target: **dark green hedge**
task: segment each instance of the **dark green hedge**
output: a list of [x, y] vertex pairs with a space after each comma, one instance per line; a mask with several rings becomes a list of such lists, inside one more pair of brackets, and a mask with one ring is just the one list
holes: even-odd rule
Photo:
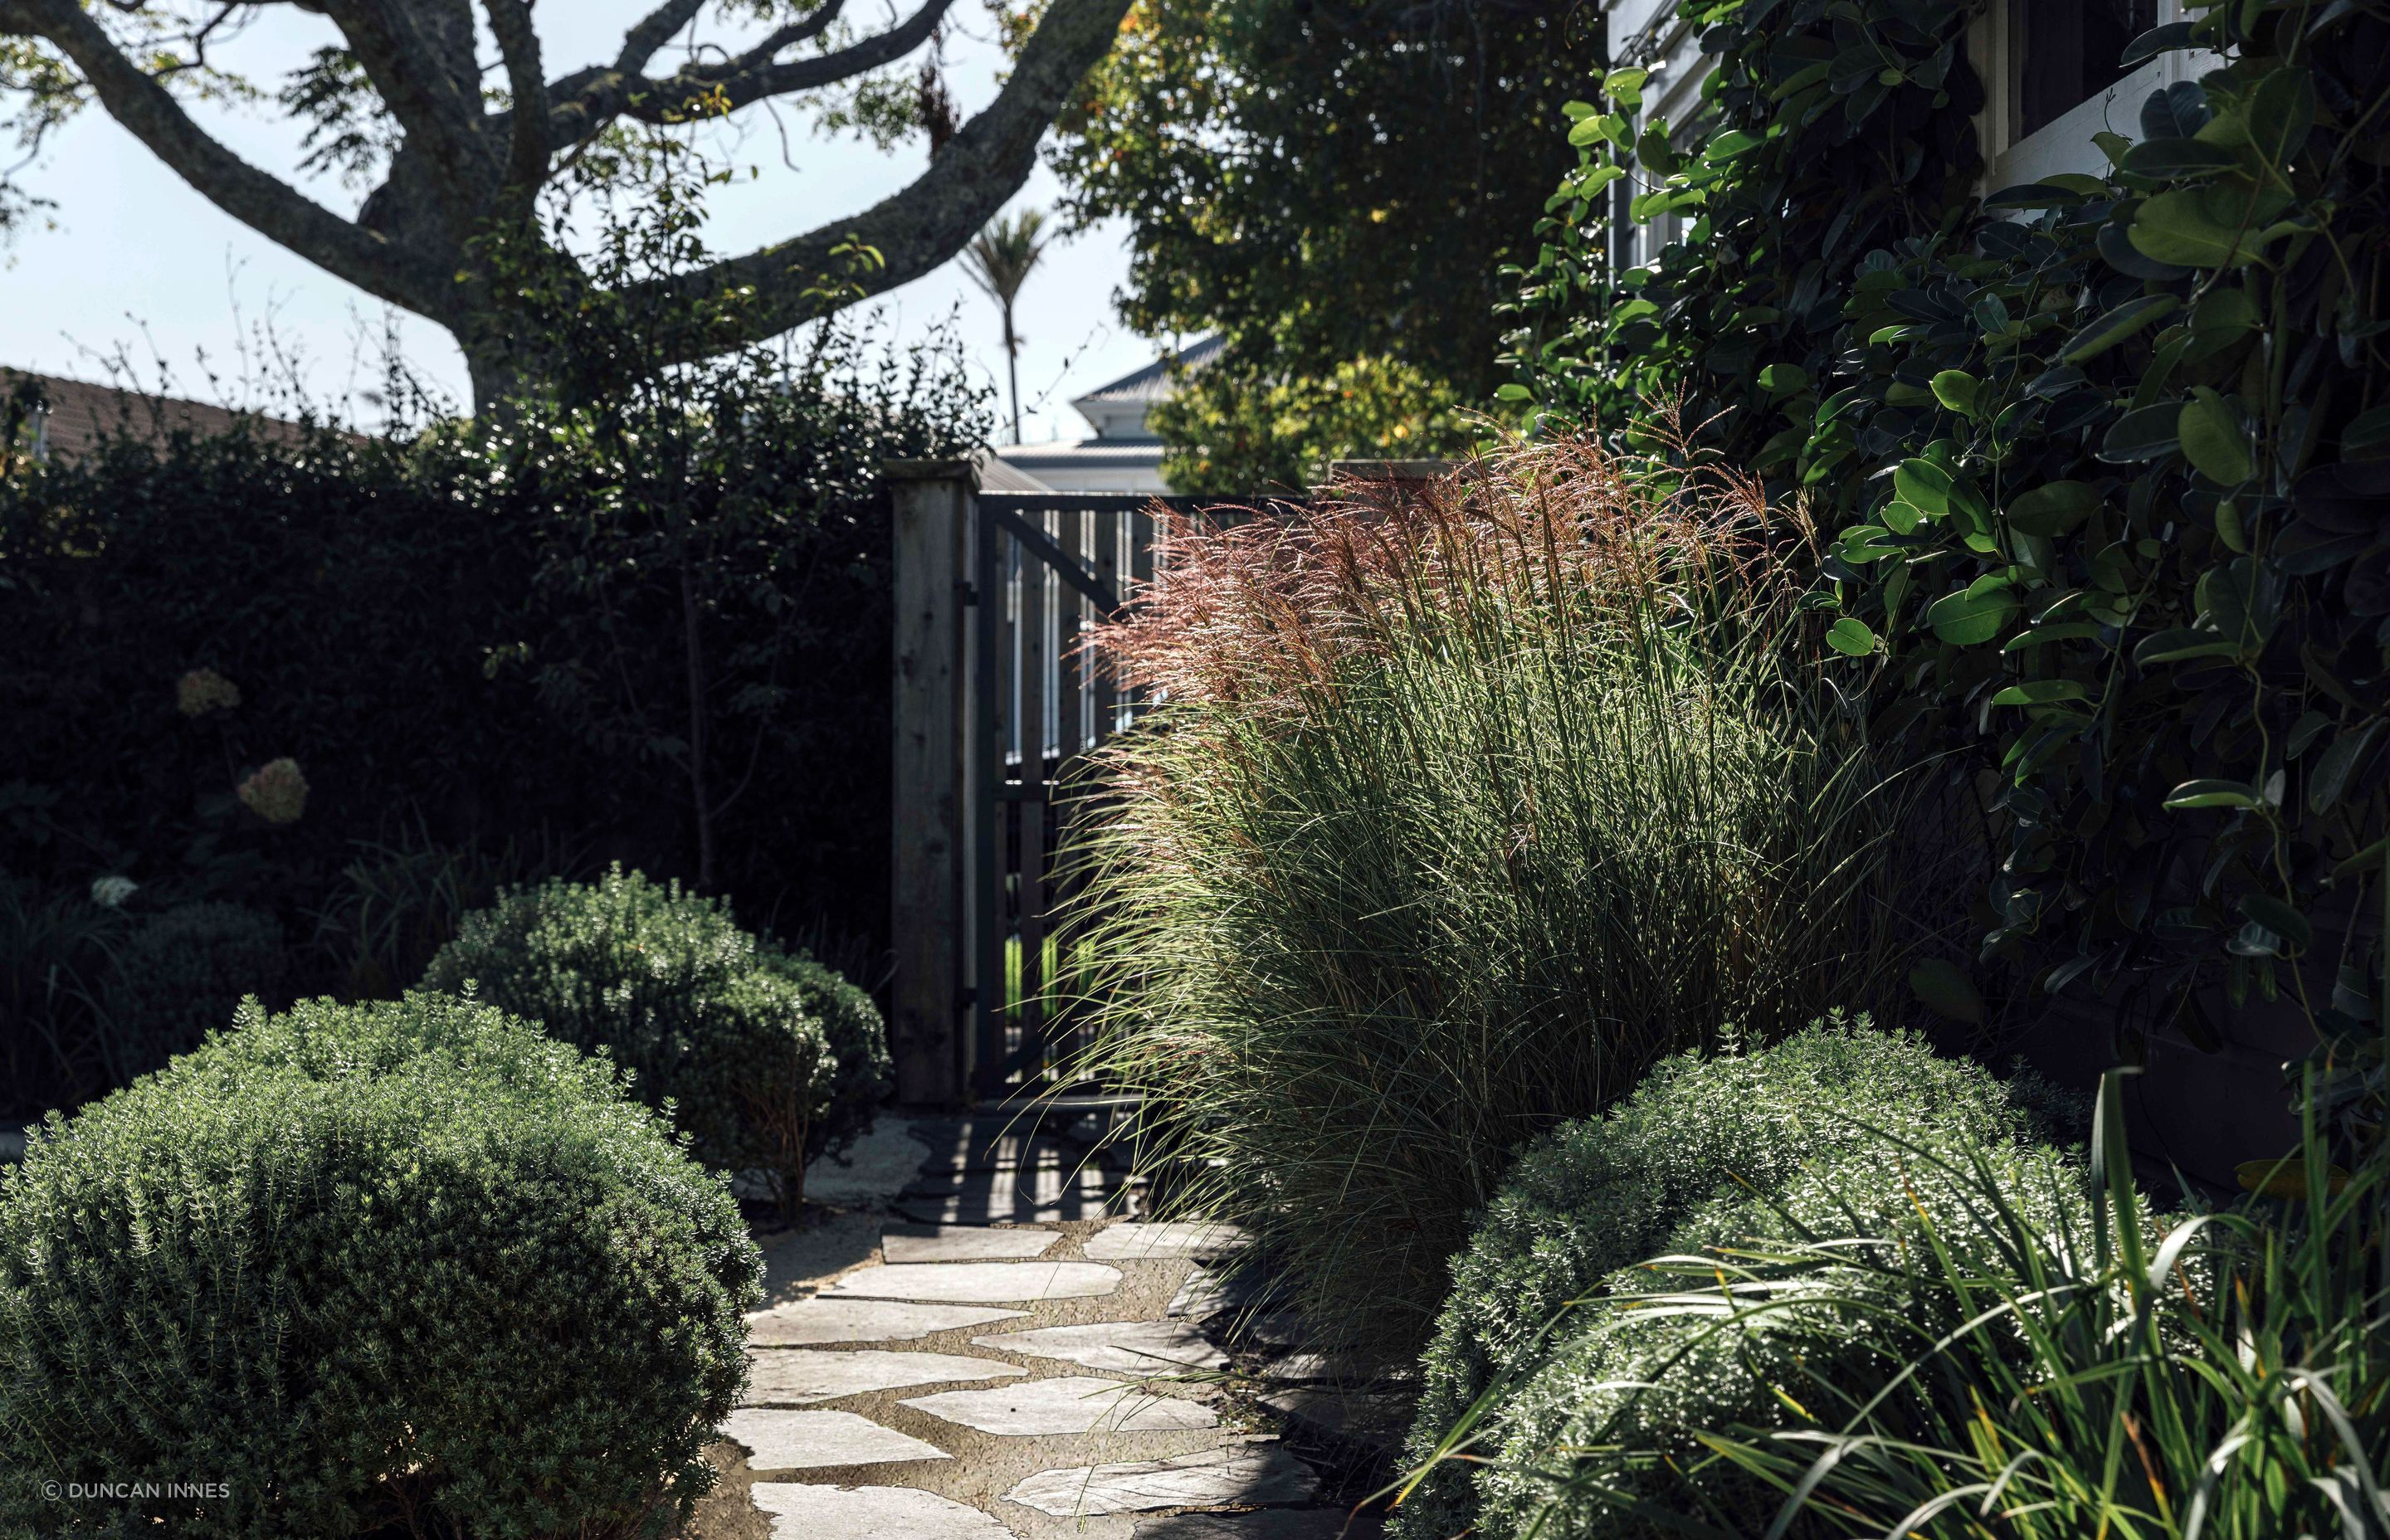
[[[685, 597], [658, 541], [682, 540], [695, 571], [717, 856], [712, 886], [750, 914], [849, 943], [867, 958], [885, 946], [890, 542], [882, 460], [957, 453], [971, 438], [975, 403], [951, 372], [875, 356], [845, 339], [780, 378], [723, 375], [666, 480], [624, 446], [620, 422], [530, 406], [493, 430], [450, 424], [400, 444], [314, 430], [289, 442], [247, 431], [208, 440], [176, 435], [159, 452], [122, 436], [71, 464], [23, 465], [0, 480], [0, 868], [58, 895], [116, 873], [143, 884], [134, 907], [223, 899], [274, 912], [302, 955], [298, 988], [349, 989], [355, 959], [308, 955], [318, 914], [337, 907], [361, 841], [500, 851], [521, 876], [533, 848], [696, 879], [699, 862], [686, 755]], [[303, 808], [280, 805], [238, 791], [259, 768], [287, 757], [304, 782]], [[14, 1087], [33, 1107], [90, 1089]]]

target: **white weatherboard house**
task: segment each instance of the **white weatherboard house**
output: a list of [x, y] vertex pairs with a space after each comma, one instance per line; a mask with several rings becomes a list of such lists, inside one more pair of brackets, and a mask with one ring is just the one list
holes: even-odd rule
[[999, 446], [983, 466], [983, 485], [990, 490], [1076, 493], [1163, 494], [1169, 490], [1160, 474], [1163, 445], [1146, 421], [1151, 405], [1174, 393], [1173, 362], [1191, 371], [1206, 366], [1222, 349], [1217, 336], [1194, 341], [1180, 352], [1093, 390], [1070, 404], [1093, 428], [1092, 438]]
[[[2127, 72], [2116, 64], [2127, 44], [2152, 27], [2188, 19], [2180, 0], [1993, 0], [1970, 29], [1967, 52], [1985, 83], [1986, 103], [1976, 122], [1987, 166], [1980, 191], [1986, 193], [2066, 173], [2100, 173], [2106, 162], [2091, 135], [2103, 129], [2138, 140], [2141, 105], [2153, 90], [2197, 78], [2221, 62], [2212, 53], [2167, 52]], [[1700, 51], [1696, 29], [1677, 19], [1675, 0], [1613, 0], [1605, 16], [1610, 56], [1622, 66], [1639, 65], [1651, 70], [1638, 125], [1662, 119], [1681, 148], [1697, 148], [1711, 134], [1700, 121], [1702, 84], [1713, 62]], [[1689, 223], [1681, 213], [1638, 227], [1625, 216], [1630, 183], [1614, 184], [1619, 207], [1613, 256], [1622, 267], [1646, 263]]]

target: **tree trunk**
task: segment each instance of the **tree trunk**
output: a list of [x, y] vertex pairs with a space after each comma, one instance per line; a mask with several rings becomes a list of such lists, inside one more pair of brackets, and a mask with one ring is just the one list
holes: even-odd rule
[[1005, 350], [1007, 353], [1013, 444], [1021, 444], [1022, 436], [1017, 374], [1017, 342], [1014, 332], [1012, 303], [1007, 300], [1002, 308]]
[[715, 883], [715, 853], [713, 821], [707, 784], [707, 753], [704, 669], [701, 651], [700, 621], [694, 573], [686, 551], [678, 567], [683, 613], [688, 728], [687, 773], [700, 853], [696, 887], [710, 892]]

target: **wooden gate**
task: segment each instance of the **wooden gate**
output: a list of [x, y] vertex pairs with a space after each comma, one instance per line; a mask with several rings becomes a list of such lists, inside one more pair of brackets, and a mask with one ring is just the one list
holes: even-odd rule
[[1073, 774], [1088, 752], [1130, 725], [1147, 702], [1091, 669], [1081, 646], [1086, 631], [1153, 576], [1154, 512], [1162, 506], [1233, 523], [1265, 503], [1125, 494], [981, 494], [963, 462], [894, 464], [896, 598], [893, 943], [891, 1021], [901, 1102], [996, 1101], [1055, 1089], [1054, 1072], [1086, 1043], [1085, 939], [1089, 919], [1058, 855], [1068, 833]]

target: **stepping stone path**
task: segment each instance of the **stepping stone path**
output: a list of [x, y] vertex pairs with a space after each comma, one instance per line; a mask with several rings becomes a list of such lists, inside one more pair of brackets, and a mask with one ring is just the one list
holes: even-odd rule
[[[1375, 1540], [1376, 1527], [1322, 1498], [1321, 1476], [1221, 1382], [1231, 1363], [1219, 1340], [1252, 1302], [1239, 1282], [1224, 1288], [1210, 1270], [1244, 1242], [1234, 1226], [1114, 1218], [1135, 1203], [1136, 1188], [1093, 1161], [1073, 1135], [970, 1116], [912, 1123], [905, 1132], [930, 1153], [900, 1194], [889, 1183], [878, 1253], [844, 1252], [842, 1271], [776, 1286], [788, 1297], [750, 1317], [750, 1385], [720, 1432], [748, 1450], [752, 1500], [782, 1540]], [[1308, 1398], [1290, 1425], [1328, 1421], [1326, 1402]], [[1312, 1370], [1286, 1380], [1336, 1379]]]
[[1131, 1321], [1047, 1328], [971, 1338], [972, 1345], [1029, 1356], [1064, 1360], [1090, 1369], [1141, 1376], [1192, 1369], [1210, 1370], [1227, 1367], [1227, 1355], [1199, 1333], [1176, 1321]]
[[879, 1391], [911, 1388], [937, 1383], [1021, 1377], [1026, 1370], [981, 1357], [931, 1353], [905, 1353], [872, 1350], [842, 1353], [793, 1348], [753, 1355], [745, 1404], [757, 1406], [801, 1405]]
[[1123, 1278], [1118, 1269], [1099, 1264], [1060, 1261], [1033, 1263], [960, 1263], [949, 1264], [882, 1264], [867, 1267], [840, 1280], [824, 1297], [854, 1297], [901, 1301], [965, 1303], [1012, 1303], [1111, 1294]]

